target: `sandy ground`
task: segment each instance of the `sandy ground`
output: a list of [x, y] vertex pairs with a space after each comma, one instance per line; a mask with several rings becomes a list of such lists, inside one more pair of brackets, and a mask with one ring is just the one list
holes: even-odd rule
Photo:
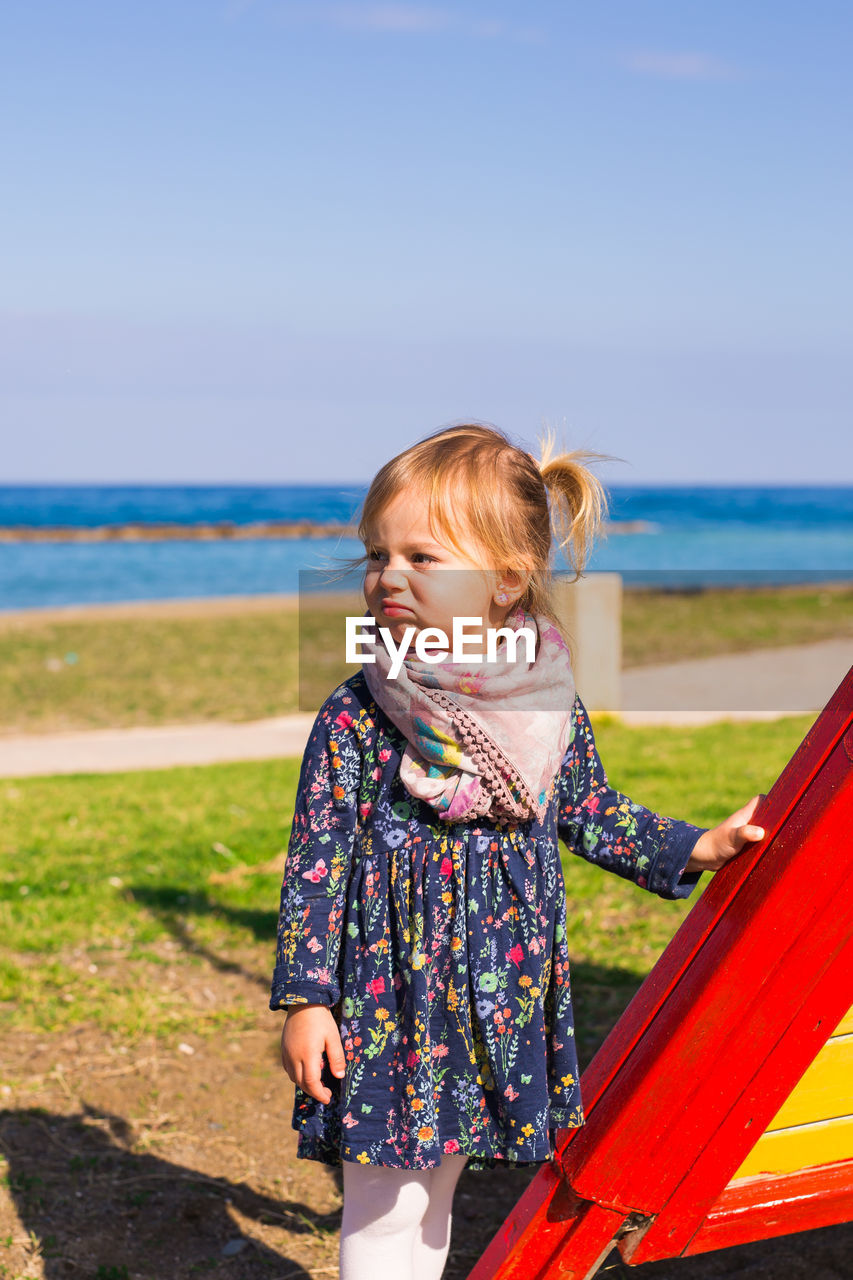
[[32, 627], [34, 621], [53, 623], [136, 618], [193, 618], [243, 616], [247, 614], [279, 613], [283, 610], [297, 610], [299, 606], [299, 594], [264, 595], [186, 598], [61, 606], [32, 609], [0, 611], [0, 630]]

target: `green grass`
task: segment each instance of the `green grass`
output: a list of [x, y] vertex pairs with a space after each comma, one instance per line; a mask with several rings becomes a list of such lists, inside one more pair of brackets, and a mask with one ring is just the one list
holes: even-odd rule
[[[244, 613], [219, 616], [100, 618], [84, 621], [51, 622], [34, 619], [14, 626], [0, 622], [0, 732], [36, 732], [213, 720], [242, 721], [318, 707], [331, 688], [353, 670], [339, 662], [343, 641], [342, 615], [319, 611], [300, 617], [292, 607], [255, 612], [249, 602]], [[694, 594], [625, 592], [623, 606], [623, 645], [625, 666], [853, 634], [853, 587], [712, 592]], [[300, 628], [303, 663], [299, 672]]]
[[[117, 775], [84, 776], [0, 782], [0, 1014], [9, 1025], [45, 1031], [90, 1022], [131, 1039], [150, 1032], [171, 1035], [184, 1028], [198, 1034], [227, 1023], [252, 1021], [266, 1005], [273, 960], [279, 890], [300, 761], [287, 760]], [[808, 727], [808, 716], [767, 723], [710, 726], [688, 730], [634, 729], [602, 723], [596, 738], [612, 784], [651, 808], [711, 826], [758, 791], [767, 791]], [[664, 901], [571, 855], [566, 854], [570, 945], [580, 1020], [593, 1038], [605, 1031], [693, 903]], [[257, 1002], [248, 1007], [228, 982], [232, 974], [247, 976], [256, 984]], [[212, 990], [213, 999], [199, 1009], [187, 1001], [186, 987], [193, 984]], [[220, 874], [243, 867], [255, 869], [222, 882]]]
[[277, 715], [297, 708], [297, 614], [292, 610], [275, 613], [183, 618], [141, 617], [46, 623], [35, 620], [23, 627], [3, 629], [0, 614], [0, 727], [35, 732], [211, 720], [238, 721]]
[[[211, 964], [265, 980], [273, 954], [276, 908], [299, 760], [291, 760], [145, 773], [0, 782], [4, 819], [0, 849], [0, 999], [12, 1003], [6, 1014], [18, 1024], [48, 1028], [89, 1020], [133, 1034], [193, 1025], [196, 1029], [245, 1014], [245, 1010], [216, 1003], [201, 1012], [184, 1007], [174, 966]], [[255, 866], [281, 854], [276, 871], [215, 885], [209, 877], [239, 866]]]
[[803, 587], [708, 590], [696, 593], [628, 590], [623, 596], [623, 662], [628, 667], [654, 662], [665, 662], [781, 645], [808, 643], [830, 638], [853, 638], [853, 584]]

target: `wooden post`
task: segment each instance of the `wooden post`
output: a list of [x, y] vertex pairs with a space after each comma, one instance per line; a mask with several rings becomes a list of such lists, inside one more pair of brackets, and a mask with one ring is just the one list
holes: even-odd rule
[[590, 573], [572, 584], [566, 575], [555, 576], [550, 602], [569, 640], [576, 685], [587, 710], [598, 712], [617, 712], [621, 709], [622, 621], [622, 579], [618, 573]]

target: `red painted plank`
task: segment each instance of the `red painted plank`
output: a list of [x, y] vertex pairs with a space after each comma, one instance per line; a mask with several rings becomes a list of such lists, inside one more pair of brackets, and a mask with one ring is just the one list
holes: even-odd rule
[[[839, 742], [821, 770], [819, 786], [810, 789], [767, 852], [742, 883], [736, 908], [726, 910], [691, 965], [689, 980], [680, 981], [597, 1105], [594, 1122], [579, 1129], [563, 1154], [563, 1171], [577, 1195], [606, 1205], [656, 1214], [719, 1129], [721, 1120], [730, 1110], [851, 935], [838, 890], [853, 873], [853, 841], [844, 835], [853, 829], [853, 767]], [[756, 1140], [800, 1076], [787, 1071], [767, 1083], [755, 1112]], [[722, 1179], [712, 1193], [719, 1192], [753, 1144], [740, 1141], [724, 1149], [714, 1142]], [[827, 1020], [798, 1067], [801, 1074], [832, 1030]], [[842, 998], [853, 1004], [853, 969]], [[845, 1011], [835, 998], [838, 1019]]]
[[[853, 753], [841, 742], [853, 723], [853, 667], [760, 808], [757, 816], [769, 833], [762, 844], [742, 854], [714, 878], [581, 1080], [587, 1123], [562, 1135], [559, 1149], [571, 1189], [568, 1200], [549, 1165], [540, 1172], [474, 1272], [471, 1280], [545, 1277], [587, 1264], [568, 1242], [579, 1241], [577, 1196], [606, 1209], [610, 1227], [634, 1211], [663, 1216], [649, 1225], [642, 1242], [636, 1233], [624, 1242], [638, 1249], [675, 1219], [685, 1249], [711, 1205], [853, 1000], [853, 957], [844, 955], [850, 932], [842, 891], [853, 869], [853, 841], [843, 835], [853, 827]], [[761, 1069], [763, 1060], [773, 1058], [773, 1078]], [[699, 1173], [687, 1193], [692, 1165]]]
[[731, 1184], [712, 1207], [705, 1221], [684, 1252], [690, 1255], [753, 1241], [853, 1220], [853, 1159], [830, 1165], [803, 1170], [769, 1179], [748, 1179]]
[[[770, 852], [774, 840], [845, 732], [853, 725], [853, 670], [852, 666], [757, 810], [754, 821], [766, 828], [767, 836], [714, 875], [584, 1075], [583, 1097], [586, 1117], [590, 1116], [604, 1090], [643, 1035], [676, 983], [681, 978], [754, 867]], [[562, 1140], [564, 1146], [574, 1140], [580, 1130], [568, 1130]]]
[[490, 1244], [470, 1274], [468, 1280], [547, 1280], [558, 1275], [562, 1280], [591, 1280], [603, 1260], [612, 1250], [614, 1237], [624, 1222], [622, 1216], [575, 1197], [551, 1164], [544, 1166]]
[[548, 1163], [542, 1167], [514, 1207], [470, 1274], [469, 1280], [525, 1278], [535, 1276], [537, 1267], [549, 1259], [566, 1237], [566, 1221], [576, 1204], [554, 1163]]
[[850, 1007], [853, 966], [853, 938], [849, 937], [778, 1041], [729, 1111], [721, 1116], [712, 1140], [702, 1149], [685, 1170], [684, 1177], [631, 1255], [627, 1243], [625, 1256], [635, 1263], [676, 1256], [687, 1249], [689, 1242], [712, 1207], [720, 1198], [721, 1174], [726, 1184], [778, 1109], [776, 1099], [788, 1095], [833, 1030], [836, 1009]]

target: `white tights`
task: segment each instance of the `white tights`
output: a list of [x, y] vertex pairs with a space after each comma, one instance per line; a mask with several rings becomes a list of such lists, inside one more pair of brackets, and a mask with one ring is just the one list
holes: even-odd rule
[[468, 1157], [464, 1155], [445, 1155], [437, 1168], [422, 1170], [401, 1169], [343, 1161], [343, 1213], [340, 1250], [340, 1280], [434, 1280], [441, 1278], [449, 1248], [452, 1204], [455, 1187]]

